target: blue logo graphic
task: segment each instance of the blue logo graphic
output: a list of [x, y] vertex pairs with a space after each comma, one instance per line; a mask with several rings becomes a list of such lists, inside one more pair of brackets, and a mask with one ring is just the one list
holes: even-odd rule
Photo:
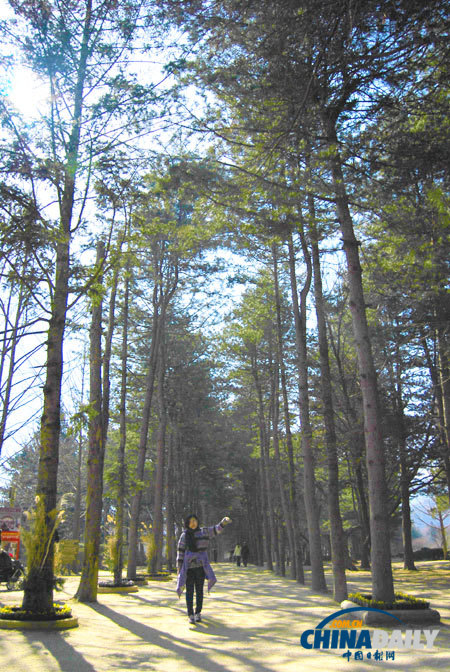
[[[341, 655], [349, 660], [353, 656], [355, 660], [363, 660], [364, 656], [362, 649], [366, 650], [365, 655], [366, 659], [383, 660], [384, 652], [377, 650], [384, 647], [403, 650], [408, 649], [432, 649], [438, 630], [394, 630], [390, 633], [381, 629], [370, 630], [363, 627], [363, 621], [354, 616], [345, 620], [345, 615], [354, 614], [358, 612], [375, 612], [389, 617], [400, 626], [404, 622], [396, 615], [390, 612], [375, 608], [355, 606], [337, 611], [324, 619], [313, 629], [306, 630], [301, 634], [300, 643], [304, 649], [347, 650]], [[386, 651], [386, 660], [395, 660], [395, 651]], [[423, 635], [424, 641], [420, 641]], [[353, 654], [351, 650], [356, 650]]]

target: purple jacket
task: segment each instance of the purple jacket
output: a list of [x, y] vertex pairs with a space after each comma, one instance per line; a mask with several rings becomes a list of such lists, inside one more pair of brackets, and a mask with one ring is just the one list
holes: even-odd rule
[[206, 551], [202, 551], [192, 552], [186, 549], [184, 556], [184, 560], [180, 571], [178, 575], [176, 590], [179, 598], [181, 596], [186, 582], [189, 560], [194, 557], [199, 559], [202, 563], [208, 583], [208, 594], [212, 587], [217, 581], [216, 577], [212, 568]]

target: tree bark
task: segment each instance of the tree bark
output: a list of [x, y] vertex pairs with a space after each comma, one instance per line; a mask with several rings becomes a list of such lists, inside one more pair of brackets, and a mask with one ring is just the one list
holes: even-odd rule
[[[169, 271], [165, 287], [162, 271], [162, 259], [164, 252], [159, 253], [155, 243], [153, 250], [154, 266], [153, 315], [152, 334], [148, 370], [146, 378], [146, 390], [140, 432], [138, 455], [138, 461], [136, 475], [138, 481], [143, 482], [147, 447], [147, 442], [157, 362], [157, 356], [162, 336], [162, 325], [164, 325], [166, 310], [176, 290], [178, 283], [178, 259], [174, 260], [171, 266], [172, 275]], [[129, 548], [127, 578], [133, 580], [136, 576], [138, 531], [142, 497], [142, 486], [138, 485], [137, 491], [132, 499], [130, 516]]]
[[261, 385], [259, 379], [257, 367], [257, 356], [255, 347], [255, 353], [250, 355], [251, 361], [251, 368], [257, 395], [257, 401], [260, 447], [260, 479], [261, 495], [263, 516], [264, 538], [265, 542], [267, 566], [270, 571], [273, 571], [273, 563], [272, 559], [273, 553], [273, 537], [274, 523], [272, 503], [270, 493], [270, 485], [268, 475], [268, 466], [266, 456], [266, 448], [267, 440], [266, 425]]
[[381, 423], [378, 400], [377, 381], [366, 314], [358, 247], [348, 203], [338, 146], [335, 122], [331, 114], [323, 113], [322, 118], [330, 151], [330, 164], [338, 214], [347, 265], [351, 312], [363, 402], [364, 424], [369, 491], [371, 541], [372, 593], [374, 599], [389, 602], [394, 599], [394, 589], [391, 563], [389, 517], [387, 507], [387, 490], [384, 449], [381, 432]]
[[[145, 388], [146, 390], [141, 422], [136, 475], [138, 482], [143, 482], [144, 476], [148, 434], [154, 387], [157, 357], [159, 334], [159, 315], [154, 310], [150, 351]], [[128, 556], [127, 579], [136, 579], [138, 535], [139, 520], [142, 500], [142, 487], [138, 484], [137, 489], [131, 501], [129, 539], [129, 551]]]
[[[273, 272], [275, 296], [277, 344], [277, 353], [273, 375], [275, 379], [273, 386], [272, 396], [274, 405], [273, 416], [273, 441], [276, 473], [286, 527], [287, 538], [289, 547], [289, 556], [291, 560], [290, 572], [292, 580], [297, 578], [296, 564], [296, 538], [295, 531], [296, 523], [299, 519], [296, 513], [296, 502], [292, 496], [292, 482], [295, 478], [295, 473], [290, 476], [290, 488], [291, 498], [287, 500], [282, 475], [283, 467], [280, 456], [278, 431], [279, 413], [279, 401], [280, 373], [283, 377], [283, 340], [281, 320], [281, 312], [280, 289], [278, 279], [278, 253], [276, 243], [272, 243]], [[290, 422], [288, 417], [287, 423], [290, 445], [290, 451], [292, 456], [292, 438], [290, 434]], [[287, 411], [289, 417], [289, 405]]]
[[299, 381], [299, 393], [301, 436], [304, 472], [304, 497], [308, 529], [309, 546], [312, 574], [312, 589], [321, 592], [327, 592], [327, 588], [324, 574], [321, 541], [320, 526], [315, 489], [314, 461], [312, 447], [312, 432], [309, 413], [308, 371], [306, 335], [306, 299], [309, 291], [311, 279], [311, 266], [307, 251], [302, 243], [302, 247], [308, 268], [307, 278], [301, 293], [301, 304], [299, 304], [295, 264], [295, 257], [292, 232], [289, 232], [288, 240], [290, 278], [295, 327], [298, 377]]
[[448, 435], [445, 429], [445, 418], [443, 396], [443, 392], [439, 375], [428, 345], [426, 336], [422, 334], [421, 341], [423, 346], [428, 367], [435, 394], [438, 419], [438, 427], [441, 440], [442, 450], [442, 459], [446, 476], [447, 488], [450, 501], [450, 444], [448, 440]]
[[[84, 554], [81, 578], [76, 597], [80, 602], [97, 602], [98, 573], [102, 509], [104, 452], [105, 448], [102, 406], [102, 349], [101, 345], [102, 323], [102, 296], [92, 292], [92, 315], [90, 333], [90, 374], [89, 443], [87, 481], [86, 514], [84, 545]], [[97, 258], [96, 269], [102, 267], [105, 251], [104, 243], [100, 241], [97, 245]], [[97, 283], [101, 283], [100, 276]]]
[[125, 277], [124, 300], [122, 316], [121, 373], [121, 385], [119, 411], [119, 439], [118, 462], [117, 466], [118, 474], [117, 508], [116, 512], [114, 566], [114, 581], [116, 585], [122, 583], [123, 561], [124, 529], [125, 488], [126, 484], [126, 466], [125, 459], [127, 419], [127, 378], [128, 356], [128, 328], [129, 306], [129, 263], [125, 270]]
[[[68, 140], [62, 198], [60, 204], [60, 226], [58, 240], [56, 247], [56, 269], [52, 304], [47, 339], [46, 379], [43, 390], [43, 412], [40, 431], [41, 445], [38, 472], [37, 495], [43, 495], [46, 514], [56, 508], [61, 412], [61, 384], [63, 368], [63, 345], [69, 288], [71, 225], [74, 205], [75, 183], [79, 150], [84, 88], [88, 55], [88, 46], [92, 9], [92, 0], [87, 0], [75, 89], [73, 119], [70, 135]], [[36, 581], [32, 590], [25, 585], [24, 592], [23, 607], [27, 610], [53, 610], [53, 569], [54, 547], [54, 537], [51, 538], [50, 519], [47, 523], [46, 537], [50, 540], [50, 548], [40, 572], [41, 586], [38, 590]]]
[[155, 553], [152, 559], [152, 572], [160, 571], [162, 567], [163, 514], [163, 496], [165, 453], [165, 442], [167, 423], [167, 412], [164, 391], [164, 382], [166, 370], [165, 341], [164, 323], [161, 327], [160, 350], [158, 358], [158, 372], [157, 387], [158, 409], [158, 423], [156, 453], [156, 464], [155, 475], [153, 528], [155, 544]]
[[318, 234], [313, 200], [310, 196], [310, 214], [309, 218], [313, 268], [315, 303], [319, 348], [322, 396], [327, 455], [328, 477], [328, 505], [330, 520], [331, 553], [334, 587], [333, 592], [333, 599], [339, 603], [346, 599], [348, 594], [345, 570], [346, 561], [345, 540], [339, 502], [339, 469], [337, 453], [337, 445], [332, 394], [332, 384], [329, 357], [329, 352], [323, 295]]
[[446, 329], [448, 329], [448, 325], [444, 327], [440, 325], [445, 323], [445, 318], [440, 317], [440, 307], [436, 309], [439, 323], [436, 330], [437, 336], [439, 384], [442, 409], [443, 436], [445, 437], [444, 454], [444, 463], [447, 479], [448, 496], [450, 504], [450, 402], [450, 370], [448, 360], [448, 350]]
[[168, 445], [165, 496], [165, 502], [167, 514], [166, 519], [166, 552], [168, 567], [170, 571], [175, 567], [176, 553], [175, 525], [175, 521], [173, 499], [174, 488], [173, 473], [173, 455], [175, 443], [175, 433], [173, 429], [170, 433]]

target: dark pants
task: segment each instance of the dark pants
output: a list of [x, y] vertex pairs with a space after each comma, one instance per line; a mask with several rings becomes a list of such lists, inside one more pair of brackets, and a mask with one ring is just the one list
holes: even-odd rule
[[242, 556], [242, 557], [243, 564], [246, 568], [248, 560], [248, 556]]
[[188, 615], [192, 615], [194, 612], [193, 605], [194, 587], [195, 585], [196, 599], [196, 608], [195, 613], [200, 613], [202, 609], [203, 599], [203, 590], [205, 578], [205, 573], [203, 567], [196, 567], [187, 570], [186, 585], [186, 600]]
[[241, 556], [236, 556], [236, 562], [237, 566], [240, 566], [241, 562]]

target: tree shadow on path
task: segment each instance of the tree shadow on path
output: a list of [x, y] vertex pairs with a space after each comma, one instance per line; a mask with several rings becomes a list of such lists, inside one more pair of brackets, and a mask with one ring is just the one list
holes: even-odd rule
[[[189, 631], [190, 640], [180, 639], [132, 619], [104, 605], [91, 603], [90, 607], [98, 613], [148, 643], [173, 653], [180, 661], [180, 668], [184, 667], [182, 661], [189, 663], [195, 668], [207, 672], [227, 672], [230, 668], [209, 658], [207, 649], [199, 649], [199, 643], [193, 639], [195, 635], [195, 628]], [[218, 649], [216, 646], [213, 651], [236, 659], [255, 672], [274, 672], [273, 668], [256, 661], [251, 660], [247, 656], [238, 654], [235, 650]], [[221, 634], [225, 639], [242, 640], [248, 640], [248, 632], [243, 633], [240, 629], [232, 629], [222, 625], [210, 624], [208, 634]], [[205, 632], [208, 627], [205, 623], [199, 632]], [[134, 662], [132, 669], [139, 667], [139, 662]], [[223, 632], [213, 632], [214, 628]], [[147, 654], [145, 661], [147, 664], [148, 658]]]
[[47, 633], [36, 631], [25, 631], [24, 635], [29, 644], [31, 649], [36, 648], [36, 644], [43, 645], [58, 662], [61, 672], [91, 672], [96, 672], [96, 668], [91, 665], [80, 653], [65, 640], [62, 632], [51, 632]]

